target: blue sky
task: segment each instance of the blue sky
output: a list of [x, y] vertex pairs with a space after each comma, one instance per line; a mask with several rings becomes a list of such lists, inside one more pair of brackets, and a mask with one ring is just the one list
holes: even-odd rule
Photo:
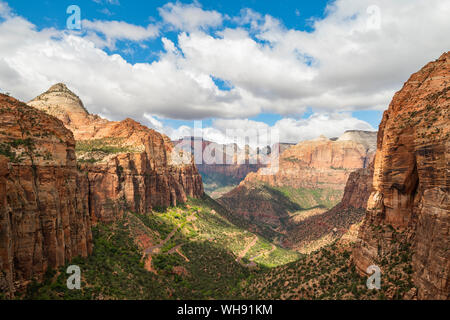
[[[433, 0], [409, 0], [406, 14], [398, 15], [405, 7], [403, 1], [373, 0], [300, 1], [296, 0], [264, 1], [220, 1], [202, 0], [196, 1], [84, 0], [10, 1], [0, 0], [0, 32], [7, 36], [0, 44], [0, 87], [23, 100], [31, 99], [55, 82], [64, 82], [81, 97], [90, 111], [113, 120], [131, 117], [167, 134], [173, 138], [186, 134], [195, 120], [202, 120], [205, 131], [219, 140], [225, 129], [244, 126], [276, 128], [282, 130], [281, 139], [290, 142], [313, 138], [322, 133], [331, 137], [350, 129], [374, 130], [378, 127], [383, 113], [392, 97], [412, 73], [429, 61], [435, 59], [449, 47], [449, 40], [441, 30], [450, 30], [448, 20], [449, 6], [447, 1]], [[81, 8], [82, 31], [71, 31], [66, 29], [67, 7], [74, 4]], [[417, 19], [429, 22], [422, 26], [416, 24]], [[415, 50], [419, 43], [422, 50]]]

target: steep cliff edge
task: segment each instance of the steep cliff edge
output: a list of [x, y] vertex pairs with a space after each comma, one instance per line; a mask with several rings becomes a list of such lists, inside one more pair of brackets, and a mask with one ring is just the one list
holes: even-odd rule
[[88, 182], [85, 176], [78, 171], [75, 156], [75, 141], [71, 132], [57, 119], [5, 95], [0, 95], [0, 287], [2, 292], [12, 297], [14, 290], [24, 288], [31, 279], [41, 280], [47, 268], [55, 268], [63, 265], [74, 257], [79, 256], [86, 257], [92, 250], [91, 220], [89, 214], [88, 191]]
[[[378, 263], [398, 247], [396, 243], [400, 242], [410, 249], [412, 256], [413, 281], [418, 289], [417, 295], [418, 299], [450, 299], [450, 244], [449, 231], [450, 227], [449, 202], [448, 196], [450, 185], [448, 174], [449, 170], [450, 128], [449, 121], [450, 99], [449, 95], [450, 83], [450, 52], [446, 52], [437, 60], [428, 64], [418, 72], [412, 75], [401, 90], [395, 95], [388, 109], [384, 114], [378, 137], [378, 149], [375, 162], [374, 189], [368, 201], [368, 213], [361, 228], [353, 257], [359, 271], [363, 273], [369, 265]], [[381, 270], [386, 274], [389, 270]]]
[[368, 200], [372, 192], [373, 186], [374, 162], [372, 162], [368, 168], [364, 168], [356, 170], [349, 175], [341, 202], [333, 209], [346, 209], [351, 208], [366, 209]]
[[178, 153], [173, 152], [174, 148], [169, 138], [130, 119], [119, 122], [109, 121], [98, 116], [89, 114], [79, 98], [63, 84], [56, 84], [46, 92], [29, 102], [29, 105], [55, 116], [61, 120], [68, 129], [72, 130], [76, 141], [76, 153], [81, 169], [87, 172], [89, 184], [91, 214], [93, 221], [111, 222], [128, 210], [139, 213], [150, 212], [153, 208], [170, 206], [187, 200], [187, 197], [200, 197], [203, 193], [203, 187], [201, 178], [193, 162], [178, 162]]

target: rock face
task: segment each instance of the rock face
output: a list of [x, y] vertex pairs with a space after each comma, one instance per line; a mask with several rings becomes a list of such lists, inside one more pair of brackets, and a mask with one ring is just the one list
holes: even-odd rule
[[91, 220], [89, 215], [88, 184], [86, 176], [78, 171], [75, 156], [75, 141], [71, 132], [57, 119], [5, 95], [0, 95], [0, 283], [1, 291], [9, 296], [13, 296], [15, 289], [23, 288], [32, 278], [40, 280], [47, 269], [61, 266], [76, 256], [86, 257], [92, 250]]
[[[175, 141], [173, 142], [174, 146], [190, 152], [195, 155], [196, 164], [200, 173], [205, 177], [218, 175], [222, 175], [228, 178], [229, 181], [241, 181], [251, 172], [255, 172], [264, 165], [258, 164], [256, 155], [252, 157], [250, 150], [241, 149], [236, 145], [222, 145], [207, 140], [189, 137], [184, 139]], [[200, 150], [202, 156], [195, 154], [196, 150]], [[243, 159], [242, 161], [237, 159], [239, 158]], [[254, 162], [249, 159], [253, 158]], [[216, 159], [220, 156], [220, 160]]]
[[366, 168], [359, 169], [351, 173], [348, 179], [341, 202], [329, 210], [321, 214], [314, 215], [304, 218], [291, 229], [285, 242], [285, 246], [300, 248], [300, 251], [307, 253], [311, 252], [344, 236], [343, 242], [355, 241], [358, 233], [358, 227], [365, 216], [366, 212], [367, 203], [373, 187], [372, 183], [374, 171], [373, 162]]
[[141, 213], [146, 213], [157, 207], [165, 207], [186, 201], [188, 197], [200, 197], [203, 193], [203, 187], [201, 178], [192, 160], [185, 162], [177, 161], [179, 157], [178, 153], [173, 152], [174, 148], [169, 138], [130, 119], [119, 122], [109, 121], [88, 113], [80, 99], [63, 84], [58, 84], [53, 86], [46, 92], [28, 103], [29, 105], [53, 115], [62, 121], [66, 127], [72, 131], [77, 142], [76, 153], [82, 170], [87, 172], [90, 198], [90, 210], [93, 221], [111, 222], [122, 215], [125, 210]]
[[[274, 186], [289, 186], [295, 188], [329, 188], [337, 190], [343, 190], [345, 186], [350, 173], [355, 170], [361, 168], [366, 168], [373, 158], [375, 149], [372, 146], [376, 138], [376, 132], [361, 132], [357, 134], [354, 131], [345, 133], [342, 137], [335, 141], [330, 140], [323, 136], [315, 140], [302, 142], [288, 149], [281, 154], [279, 160], [279, 170], [274, 174], [268, 175], [264, 175], [259, 172], [255, 173], [251, 173], [246, 177], [245, 182], [252, 182], [259, 181]], [[356, 141], [350, 139], [357, 135]]]
[[[283, 239], [283, 244], [288, 247], [296, 247], [296, 244], [305, 240], [317, 239], [316, 235], [324, 235], [331, 225], [337, 225], [319, 221], [318, 217], [337, 204], [341, 199], [348, 179], [352, 172], [359, 169], [363, 169], [350, 177], [356, 184], [347, 187], [356, 190], [361, 187], [359, 194], [347, 192], [341, 210], [346, 210], [347, 207], [360, 208], [367, 199], [369, 191], [362, 190], [370, 179], [371, 172], [368, 166], [374, 155], [374, 149], [373, 145], [376, 138], [376, 133], [370, 132], [346, 132], [342, 138], [331, 140], [324, 137], [311, 141], [304, 141], [284, 151], [279, 158], [278, 170], [274, 174], [266, 175], [263, 168], [256, 173], [250, 173], [239, 186], [217, 200], [234, 214], [249, 220], [256, 226], [265, 226], [254, 231], [268, 236], [267, 231], [260, 231], [266, 227], [274, 229]], [[310, 222], [314, 224], [322, 223], [323, 227], [320, 231], [307, 239], [301, 235], [303, 228], [311, 228]], [[362, 215], [358, 212], [354, 219], [345, 219], [352, 223]], [[350, 139], [356, 137], [359, 143]], [[331, 222], [334, 216], [330, 215]]]
[[373, 186], [374, 164], [372, 161], [368, 168], [359, 169], [353, 172], [349, 175], [341, 202], [333, 209], [341, 210], [345, 210], [351, 208], [362, 209], [366, 210], [368, 200], [372, 192]]
[[450, 52], [446, 52], [438, 60], [428, 64], [418, 72], [412, 75], [401, 90], [395, 95], [388, 109], [384, 114], [378, 137], [378, 149], [375, 162], [374, 189], [368, 202], [368, 212], [359, 234], [359, 239], [353, 255], [357, 268], [364, 273], [369, 265], [376, 263], [393, 249], [392, 232], [382, 232], [385, 226], [392, 226], [396, 233], [404, 234], [403, 241], [411, 245], [412, 255], [413, 280], [418, 289], [417, 295], [418, 299], [450, 299], [450, 237], [449, 190], [450, 184], [448, 175], [449, 171], [450, 126], [449, 121], [450, 99], [449, 95], [450, 83]]

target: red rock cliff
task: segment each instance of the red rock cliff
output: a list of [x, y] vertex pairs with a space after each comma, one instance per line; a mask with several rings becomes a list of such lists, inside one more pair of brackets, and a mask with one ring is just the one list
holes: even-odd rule
[[33, 278], [40, 280], [47, 269], [61, 266], [76, 256], [86, 257], [92, 250], [91, 222], [88, 207], [88, 182], [85, 176], [78, 171], [75, 156], [75, 141], [71, 132], [57, 119], [4, 95], [0, 95], [0, 290], [10, 296], [18, 288], [22, 288]]
[[203, 187], [201, 178], [192, 160], [176, 164], [178, 153], [173, 152], [173, 146], [169, 138], [130, 119], [119, 122], [109, 121], [88, 113], [80, 99], [62, 84], [56, 84], [46, 92], [28, 103], [30, 105], [57, 117], [73, 132], [77, 143], [77, 158], [81, 164], [82, 170], [86, 171], [89, 183], [91, 215], [94, 221], [112, 222], [126, 210], [142, 213], [150, 212], [154, 207], [165, 207], [186, 201], [188, 197], [200, 197], [203, 193]]
[[351, 172], [357, 169], [367, 167], [374, 155], [374, 149], [371, 145], [376, 138], [376, 132], [367, 132], [367, 143], [351, 140], [351, 133], [347, 133], [336, 141], [329, 140], [325, 137], [310, 141], [304, 141], [288, 149], [281, 154], [279, 160], [279, 169], [275, 174], [265, 175], [259, 173], [250, 173], [246, 178], [244, 183], [263, 182], [275, 187], [287, 186], [295, 188], [329, 188], [339, 190], [344, 190], [348, 178]]
[[419, 299], [450, 299], [450, 243], [449, 232], [450, 228], [449, 199], [449, 152], [450, 142], [449, 138], [450, 82], [450, 52], [446, 52], [438, 60], [428, 64], [418, 72], [412, 75], [401, 90], [395, 95], [388, 109], [384, 114], [378, 137], [378, 149], [375, 162], [374, 191], [371, 195], [368, 204], [368, 212], [360, 232], [357, 246], [354, 251], [354, 259], [359, 270], [365, 273], [367, 266], [375, 263], [392, 250], [392, 233], [381, 232], [383, 226], [391, 225], [396, 231], [405, 234], [404, 241], [411, 244], [412, 255], [413, 279], [418, 289], [417, 295]]
[[372, 162], [368, 168], [359, 169], [355, 171], [350, 174], [345, 187], [344, 194], [340, 203], [337, 207], [339, 210], [344, 209], [354, 208], [359, 209], [366, 209], [368, 200], [373, 188], [374, 163]]
[[[304, 212], [310, 209], [314, 215], [328, 211], [320, 203], [325, 202], [338, 203], [342, 196], [348, 179], [353, 171], [366, 168], [372, 159], [376, 148], [376, 132], [350, 131], [335, 141], [330, 140], [323, 136], [318, 139], [310, 141], [304, 141], [284, 151], [279, 158], [278, 170], [273, 174], [263, 174], [262, 168], [258, 172], [248, 174], [244, 181], [236, 188], [219, 198], [218, 201], [236, 215], [243, 216], [257, 223], [263, 223], [287, 234], [298, 222], [291, 219], [292, 213], [299, 210], [304, 210], [303, 215], [308, 215]], [[348, 185], [356, 190], [361, 187], [358, 195], [347, 192], [343, 203], [349, 206], [360, 207], [367, 199], [367, 194], [362, 188], [367, 185], [366, 180], [370, 179], [370, 170], [363, 170], [356, 176], [351, 176], [355, 183]], [[288, 187], [288, 195], [272, 189], [274, 187]], [[323, 190], [318, 197], [311, 195], [319, 189]], [[296, 188], [300, 191], [311, 190], [309, 191], [296, 194]], [[362, 182], [361, 186], [354, 185]], [[306, 222], [300, 222], [305, 226]]]

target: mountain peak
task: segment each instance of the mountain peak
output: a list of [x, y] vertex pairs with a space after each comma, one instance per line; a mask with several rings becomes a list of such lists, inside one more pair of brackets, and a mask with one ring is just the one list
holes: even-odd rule
[[74, 93], [70, 91], [66, 85], [67, 84], [62, 83], [58, 83], [56, 84], [55, 84], [48, 89], [47, 92], [69, 92], [75, 95]]
[[47, 112], [53, 115], [58, 114], [64, 113], [69, 115], [77, 113], [75, 114], [89, 115], [89, 113], [78, 96], [68, 88], [66, 84], [62, 83], [58, 83], [51, 86], [48, 90], [32, 100], [28, 103], [29, 105]]
[[337, 141], [352, 141], [363, 144], [370, 152], [374, 152], [376, 151], [377, 143], [377, 131], [352, 130], [347, 130], [343, 135], [339, 137]]

